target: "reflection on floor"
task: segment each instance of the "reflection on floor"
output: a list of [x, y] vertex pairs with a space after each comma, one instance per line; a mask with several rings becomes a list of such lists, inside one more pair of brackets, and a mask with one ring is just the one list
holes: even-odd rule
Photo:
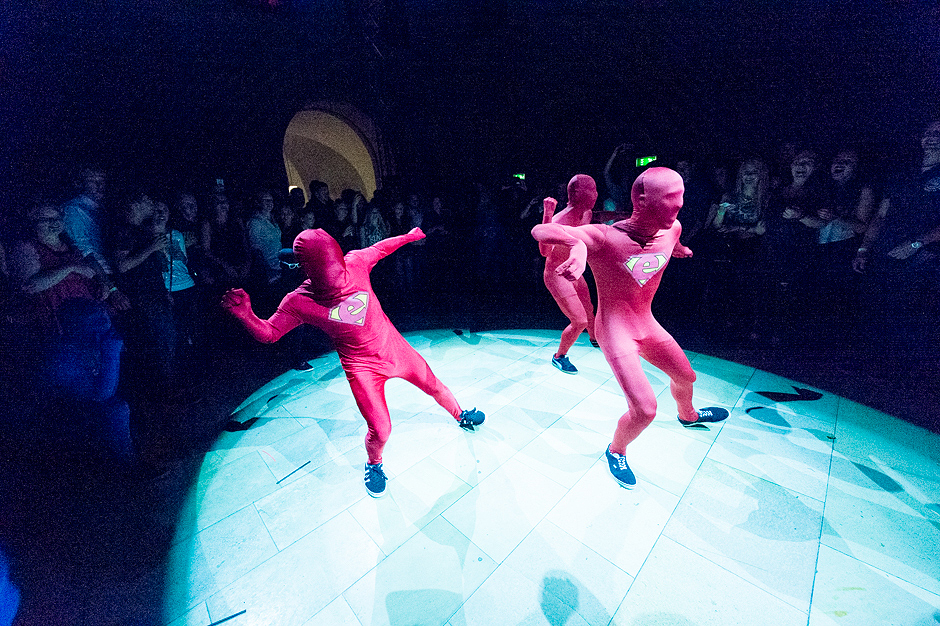
[[549, 364], [557, 332], [515, 331], [456, 334], [450, 331], [427, 331], [406, 335], [466, 408], [476, 406], [487, 413], [486, 423], [474, 433], [462, 430], [429, 398], [400, 379], [386, 385], [394, 429], [383, 458], [390, 482], [384, 499], [369, 498], [362, 485], [365, 428], [334, 353], [313, 361], [312, 371], [285, 373], [244, 400], [233, 419], [261, 418], [245, 432], [224, 432], [206, 456], [179, 523], [166, 578], [165, 622], [202, 626], [233, 616], [228, 625], [366, 626], [547, 624], [780, 625], [935, 624], [940, 618], [940, 452], [939, 436], [855, 403], [752, 368], [690, 352], [697, 375], [695, 406], [724, 406], [733, 411], [727, 422], [704, 429], [681, 428], [663, 372], [644, 365], [659, 399], [657, 419], [627, 451], [639, 483], [633, 491], [621, 489], [609, 475], [603, 453], [626, 403], [601, 353], [583, 338], [568, 354], [581, 373], [569, 377]]

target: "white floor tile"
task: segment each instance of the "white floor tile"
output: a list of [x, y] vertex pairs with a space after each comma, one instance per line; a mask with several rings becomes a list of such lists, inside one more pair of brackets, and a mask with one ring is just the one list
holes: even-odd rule
[[185, 614], [167, 623], [167, 615], [164, 613], [164, 622], [169, 626], [204, 626], [210, 623], [208, 609], [205, 602], [202, 602]]
[[636, 575], [677, 504], [678, 497], [648, 482], [638, 481], [638, 486], [629, 491], [619, 486], [610, 475], [607, 461], [605, 457], [596, 463], [547, 516], [549, 520], [632, 576]]
[[706, 460], [679, 504], [662, 534], [803, 612], [808, 613], [821, 523], [823, 503], [727, 466]]
[[363, 472], [366, 456], [363, 448], [357, 448], [292, 482], [283, 483], [278, 490], [254, 503], [260, 516], [279, 549], [284, 548], [345, 510], [363, 497], [367, 497], [363, 484]]
[[516, 454], [515, 459], [538, 471], [568, 489], [575, 485], [605, 450], [608, 442], [607, 437], [577, 424], [573, 424], [562, 418], [554, 423]]
[[515, 459], [511, 459], [483, 480], [443, 513], [442, 517], [452, 524], [495, 560], [502, 561], [543, 518], [566, 492], [562, 486]]
[[677, 496], [682, 496], [709, 450], [709, 443], [689, 437], [673, 428], [652, 423], [628, 446], [626, 456], [631, 468], [640, 480], [649, 482]]
[[940, 476], [940, 435], [862, 405], [842, 399], [839, 408], [839, 419], [836, 432], [835, 450], [848, 457], [864, 462], [872, 461], [890, 466], [907, 473], [929, 478]]
[[[836, 457], [833, 461], [832, 477], [826, 503], [824, 529], [821, 543], [936, 594], [940, 594], [940, 559], [935, 558], [940, 552], [940, 526], [927, 510], [926, 503], [917, 500], [911, 493], [916, 488], [923, 492], [925, 486], [896, 473], [894, 478], [880, 470]], [[936, 494], [938, 489], [934, 486], [931, 493]]]
[[209, 596], [245, 574], [277, 552], [277, 548], [253, 507], [250, 505], [192, 536], [187, 540], [175, 544], [169, 555], [168, 571], [173, 573], [165, 578], [165, 613], [171, 612], [170, 607], [177, 607], [177, 615], [205, 601]]
[[633, 578], [606, 559], [549, 521], [543, 521], [522, 542], [503, 563], [534, 583], [544, 587], [578, 613], [590, 624], [607, 624], [626, 594]]
[[780, 428], [752, 418], [755, 412], [748, 414], [737, 408], [727, 420], [708, 453], [708, 459], [733, 467], [821, 501], [825, 499], [832, 448], [832, 439], [824, 433], [795, 428]]
[[612, 621], [611, 626], [668, 626], [685, 625], [706, 626], [727, 626], [731, 624], [753, 626], [804, 626], [807, 621], [807, 613], [798, 610], [759, 588], [667, 538], [663, 538], [653, 550]]
[[348, 510], [386, 555], [391, 553], [467, 492], [471, 487], [451, 472], [430, 458], [426, 458], [388, 482], [386, 494], [383, 498], [362, 498]]
[[464, 535], [438, 516], [414, 536], [345, 591], [343, 595], [363, 626], [387, 626], [403, 624], [444, 625], [496, 567], [496, 563]]
[[257, 450], [249, 454], [214, 470], [205, 468], [201, 470], [196, 487], [195, 502], [198, 508], [193, 531], [199, 531], [277, 490], [276, 479], [262, 459]]
[[449, 622], [450, 626], [491, 626], [495, 624], [510, 624], [522, 626], [587, 626], [588, 624], [571, 605], [580, 607], [579, 588], [560, 572], [558, 577], [548, 577], [537, 583], [505, 566], [500, 566], [476, 592]]
[[361, 626], [361, 623], [356, 616], [343, 597], [339, 596], [332, 602], [310, 619], [302, 626]]
[[538, 434], [537, 425], [529, 419], [528, 426], [513, 418], [519, 414], [512, 407], [506, 407], [488, 415], [484, 424], [471, 433], [467, 433], [454, 439], [437, 450], [430, 457], [471, 485], [475, 485], [489, 475], [535, 438]]
[[[836, 396], [805, 383], [791, 380], [760, 370], [756, 370], [748, 383], [746, 392], [742, 398], [742, 404], [746, 409], [754, 406], [777, 407], [783, 407], [795, 414], [813, 418], [822, 424], [829, 427], [834, 424], [838, 413], [839, 398]], [[823, 394], [820, 398], [810, 401], [794, 399], [800, 396], [798, 389], [803, 389], [814, 394]], [[759, 392], [780, 393], [787, 395], [786, 401], [774, 401]]]
[[317, 533], [312, 533], [283, 550], [209, 598], [207, 602], [212, 620], [217, 620], [245, 609], [246, 613], [238, 618], [237, 624], [255, 626], [301, 626], [335, 599], [341, 592], [371, 569], [383, 557], [378, 548], [350, 515], [344, 512], [322, 526]]
[[822, 545], [819, 554], [809, 626], [867, 626], [877, 624], [881, 626], [934, 626], [940, 616], [940, 595], [934, 594]]
[[245, 610], [232, 624], [322, 626], [516, 624], [746, 625], [934, 624], [940, 612], [940, 437], [890, 416], [827, 393], [809, 402], [794, 387], [820, 391], [812, 386], [702, 354], [687, 353], [697, 374], [694, 406], [720, 405], [733, 411], [728, 421], [702, 429], [685, 429], [677, 421], [666, 375], [644, 361], [643, 370], [659, 400], [656, 419], [628, 449], [627, 456], [640, 484], [626, 491], [611, 478], [603, 453], [627, 404], [602, 355], [581, 336], [569, 354], [581, 372], [571, 377], [550, 366], [561, 328], [456, 334], [445, 328], [406, 335], [465, 408], [477, 407], [488, 415], [483, 427], [465, 432], [430, 398], [403, 380], [392, 379], [386, 387], [394, 429], [384, 455], [390, 490], [384, 499], [367, 498], [362, 483], [365, 426], [334, 352], [312, 361], [311, 371], [281, 374], [242, 401], [234, 417], [262, 417], [248, 432], [222, 434], [202, 464], [200, 476], [182, 510], [167, 575], [166, 623], [200, 626]]

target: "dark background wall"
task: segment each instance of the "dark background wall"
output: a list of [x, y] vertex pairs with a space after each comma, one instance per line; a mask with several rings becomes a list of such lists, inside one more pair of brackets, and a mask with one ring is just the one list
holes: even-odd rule
[[[450, 179], [523, 170], [561, 177], [573, 170], [598, 172], [613, 147], [629, 138], [647, 137], [651, 151], [691, 150], [733, 156], [791, 137], [825, 144], [841, 140], [861, 140], [889, 162], [905, 159], [922, 122], [940, 113], [940, 20], [936, 3], [895, 0], [858, 2], [811, 0], [624, 1], [488, 0], [481, 2], [394, 0], [371, 4], [366, 0], [281, 0], [276, 9], [263, 0], [6, 0], [0, 9], [0, 132], [0, 178], [7, 208], [38, 188], [59, 184], [75, 163], [95, 160], [118, 174], [164, 182], [220, 175], [276, 182], [282, 179], [281, 140], [290, 117], [308, 102], [331, 99], [351, 102], [373, 116], [394, 149], [400, 171]], [[373, 32], [362, 18], [372, 15], [379, 25]]]

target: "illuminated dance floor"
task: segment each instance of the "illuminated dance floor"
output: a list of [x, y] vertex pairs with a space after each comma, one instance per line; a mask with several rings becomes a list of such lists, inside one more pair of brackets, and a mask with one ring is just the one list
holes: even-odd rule
[[626, 403], [602, 355], [583, 336], [568, 355], [581, 373], [570, 377], [550, 366], [558, 331], [519, 330], [459, 334], [441, 330], [405, 334], [465, 408], [479, 407], [487, 420], [475, 433], [462, 430], [433, 400], [402, 380], [386, 385], [394, 429], [383, 456], [390, 483], [384, 499], [369, 498], [363, 486], [364, 425], [334, 352], [312, 361], [312, 371], [288, 371], [246, 398], [232, 419], [260, 418], [245, 432], [224, 432], [206, 456], [183, 511], [165, 575], [165, 623], [205, 626], [226, 618], [229, 626], [598, 625], [930, 625], [940, 619], [940, 437], [911, 424], [796, 381], [704, 355], [688, 353], [696, 373], [695, 407], [725, 406], [731, 418], [706, 430], [681, 427], [664, 373], [643, 363], [660, 403], [655, 421], [626, 451], [639, 483], [633, 491], [620, 488], [609, 474], [603, 453]]

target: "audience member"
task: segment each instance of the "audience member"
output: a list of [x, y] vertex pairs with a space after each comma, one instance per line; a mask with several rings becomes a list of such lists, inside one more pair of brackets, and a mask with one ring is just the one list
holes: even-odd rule
[[803, 341], [813, 339], [806, 336], [809, 320], [812, 314], [808, 304], [812, 291], [807, 282], [810, 273], [816, 270], [808, 265], [818, 236], [813, 226], [823, 201], [823, 195], [816, 171], [818, 160], [815, 151], [801, 150], [795, 155], [790, 168], [792, 181], [771, 197], [762, 264], [766, 278], [766, 301], [762, 313], [765, 323], [774, 329], [772, 339], [786, 338]]
[[257, 274], [259, 286], [263, 287], [262, 292], [279, 280], [281, 273], [279, 253], [282, 248], [281, 232], [273, 217], [274, 205], [273, 195], [268, 191], [261, 191], [255, 194], [253, 212], [247, 223], [247, 236]]
[[29, 238], [16, 245], [11, 252], [11, 274], [14, 280], [28, 296], [17, 312], [36, 339], [62, 334], [62, 330], [58, 317], [58, 310], [63, 303], [71, 299], [108, 300], [117, 308], [126, 309], [127, 303], [111, 284], [109, 279], [92, 256], [84, 257], [64, 232], [62, 214], [52, 205], [41, 205], [28, 211]]
[[131, 191], [118, 207], [119, 220], [116, 224], [112, 241], [116, 281], [133, 305], [128, 314], [120, 317], [122, 335], [127, 343], [134, 378], [142, 383], [136, 389], [142, 392], [142, 398], [151, 401], [158, 400], [167, 390], [173, 375], [175, 360], [176, 334], [170, 297], [163, 276], [166, 249], [170, 243], [168, 235], [155, 233], [153, 223], [155, 204], [148, 195], [140, 191]]
[[766, 231], [766, 216], [769, 197], [769, 174], [767, 165], [762, 159], [752, 157], [743, 161], [739, 168], [733, 189], [723, 195], [720, 202], [712, 206], [705, 221], [706, 239], [694, 250], [712, 261], [712, 267], [708, 274], [712, 282], [706, 292], [707, 301], [716, 303], [720, 318], [728, 325], [737, 325], [738, 329], [756, 338], [757, 306], [760, 280], [758, 254], [762, 237]]
[[102, 235], [106, 222], [103, 205], [105, 190], [105, 175], [101, 170], [93, 167], [86, 167], [81, 170], [77, 184], [80, 190], [80, 194], [63, 205], [62, 209], [65, 231], [83, 256], [92, 254], [106, 274], [112, 272], [107, 258], [105, 244]]
[[250, 258], [246, 235], [240, 222], [230, 214], [229, 200], [223, 195], [213, 195], [210, 200], [208, 218], [202, 221], [200, 228], [200, 246], [206, 267], [205, 282], [213, 286], [219, 294], [230, 286], [244, 283], [248, 276], [250, 264]]
[[163, 278], [166, 289], [170, 293], [176, 339], [175, 353], [178, 366], [176, 380], [186, 387], [201, 378], [203, 372], [199, 364], [203, 362], [203, 337], [200, 289], [193, 276], [189, 264], [185, 235], [179, 231], [168, 229], [168, 209], [164, 203], [156, 202], [152, 225], [154, 236], [167, 236], [167, 244], [162, 252]]
[[292, 207], [290, 202], [279, 205], [275, 214], [275, 221], [281, 232], [281, 245], [282, 249], [288, 249], [292, 248], [293, 242], [296, 237], [303, 229], [300, 216], [297, 211]]
[[916, 385], [918, 372], [926, 373], [927, 365], [937, 360], [938, 330], [938, 312], [940, 308], [940, 121], [934, 121], [927, 126], [921, 138], [922, 157], [916, 167], [888, 189], [876, 215], [867, 230], [853, 262], [854, 270], [869, 273], [864, 300], [869, 307], [868, 313], [884, 335], [886, 359], [899, 360], [910, 359], [909, 368], [900, 362], [896, 369], [899, 380], [912, 389]]
[[310, 197], [305, 207], [305, 212], [312, 211], [315, 213], [317, 222], [323, 227], [332, 217], [332, 204], [328, 184], [318, 180], [313, 180], [310, 184]]
[[822, 204], [815, 217], [808, 216], [808, 225], [818, 229], [818, 237], [814, 252], [807, 261], [816, 269], [815, 279], [811, 279], [814, 287], [812, 299], [815, 305], [817, 322], [831, 322], [835, 318], [841, 318], [844, 322], [835, 326], [853, 326], [856, 319], [853, 303], [858, 299], [856, 277], [852, 269], [852, 261], [875, 208], [875, 196], [871, 185], [862, 179], [859, 169], [858, 152], [849, 148], [838, 152], [832, 162], [828, 181], [824, 187]]

